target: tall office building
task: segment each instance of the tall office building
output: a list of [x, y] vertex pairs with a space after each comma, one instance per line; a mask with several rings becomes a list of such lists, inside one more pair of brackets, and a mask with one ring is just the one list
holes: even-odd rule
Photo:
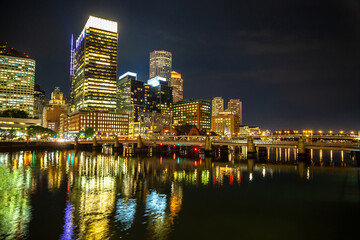
[[0, 111], [11, 109], [16, 109], [26, 111], [30, 116], [34, 116], [34, 94], [35, 72], [35, 60], [29, 58], [29, 56], [10, 47], [7, 42], [0, 45]]
[[150, 52], [150, 60], [149, 73], [149, 77], [150, 79], [155, 77], [158, 76], [165, 78], [168, 80], [171, 78], [172, 64], [172, 56], [171, 52], [166, 51], [162, 50], [155, 50], [152, 52]]
[[226, 110], [231, 111], [235, 114], [239, 116], [239, 124], [242, 125], [242, 103], [240, 99], [230, 99], [228, 103], [228, 109]]
[[117, 26], [117, 22], [112, 21], [92, 16], [90, 16], [84, 28], [76, 41], [73, 60], [72, 91], [72, 110], [75, 111], [81, 109], [88, 110], [115, 111], [116, 107], [116, 91], [117, 55], [117, 43], [118, 39]]
[[219, 112], [224, 111], [224, 99], [223, 101], [222, 97], [215, 97], [214, 99], [213, 97], [212, 104], [212, 116], [215, 116], [219, 114]]
[[168, 85], [168, 81], [164, 78], [158, 76], [148, 80], [147, 85], [151, 86], [150, 87], [149, 92], [149, 99], [150, 103], [149, 106], [149, 110], [150, 112], [154, 112], [161, 113], [167, 115], [171, 115], [171, 109], [173, 101], [172, 89], [173, 88]]
[[144, 87], [144, 82], [137, 80], [137, 73], [128, 72], [120, 76], [117, 84], [118, 88], [118, 109], [120, 113], [125, 113], [129, 115], [129, 123], [135, 122], [139, 122], [140, 116], [142, 113], [146, 111], [146, 102], [147, 100]]
[[170, 85], [173, 89], [173, 101], [174, 103], [179, 101], [183, 100], [183, 80], [180, 73], [175, 72], [177, 71], [172, 71], [171, 73], [171, 77], [169, 81]]
[[173, 109], [172, 107], [173, 115], [173, 120], [174, 124], [179, 126], [186, 125], [192, 125], [196, 126], [199, 130], [210, 130], [211, 127], [210, 124], [211, 113], [210, 108], [210, 100], [184, 100], [173, 104]]

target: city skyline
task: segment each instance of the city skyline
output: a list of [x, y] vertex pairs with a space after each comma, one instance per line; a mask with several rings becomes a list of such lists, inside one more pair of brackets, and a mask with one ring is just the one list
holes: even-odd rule
[[[68, 60], [71, 34], [77, 35], [90, 14], [119, 22], [118, 67], [117, 77], [124, 72], [131, 71], [139, 74], [139, 79], [146, 81], [148, 72], [148, 53], [156, 49], [162, 49], [172, 52], [176, 58], [173, 64], [187, 82], [184, 86], [184, 99], [211, 99], [216, 96], [222, 96], [226, 101], [232, 98], [240, 98], [243, 102], [244, 124], [273, 129], [308, 129], [359, 130], [360, 126], [357, 119], [360, 115], [360, 111], [357, 107], [359, 100], [354, 89], [359, 88], [359, 55], [355, 43], [359, 38], [358, 23], [359, 7], [355, 1], [346, 1], [342, 3], [331, 2], [324, 7], [321, 2], [307, 5], [297, 1], [285, 6], [275, 4], [265, 11], [265, 3], [256, 8], [256, 4], [234, 3], [233, 10], [221, 4], [215, 11], [216, 4], [211, 1], [197, 17], [191, 17], [181, 25], [176, 12], [170, 11], [175, 16], [167, 23], [156, 25], [159, 21], [157, 17], [148, 23], [142, 21], [148, 17], [145, 11], [147, 2], [139, 9], [138, 20], [130, 17], [135, 10], [135, 6], [124, 3], [123, 8], [110, 7], [116, 2], [105, 2], [100, 6], [90, 1], [83, 9], [68, 11], [69, 2], [59, 5], [45, 4], [38, 11], [48, 9], [56, 12], [54, 17], [45, 14], [39, 16], [30, 14], [28, 23], [19, 26], [14, 30], [20, 20], [14, 20], [10, 14], [4, 14], [10, 21], [1, 33], [1, 40], [9, 42], [14, 48], [24, 51], [37, 62], [35, 82], [47, 91], [48, 96], [55, 86], [59, 86], [68, 97], [70, 85], [68, 78], [69, 68]], [[224, 33], [222, 41], [210, 34], [207, 27], [196, 32], [194, 28], [204, 26], [204, 21], [197, 22], [194, 27], [186, 28], [204, 15], [216, 33]], [[282, 20], [275, 16], [270, 22], [265, 21], [271, 14], [286, 10], [290, 10], [288, 14], [283, 13]], [[179, 6], [187, 16], [201, 6], [197, 3], [192, 11]], [[36, 25], [28, 26], [45, 18], [50, 20], [44, 26]], [[47, 42], [46, 48], [51, 49], [55, 58], [43, 50], [43, 41]], [[21, 37], [20, 32], [28, 33], [31, 29], [35, 31], [34, 36]], [[229, 23], [229, 29], [219, 30], [225, 23]], [[239, 23], [240, 18], [248, 20], [248, 25]], [[143, 37], [137, 35], [150, 26]], [[188, 49], [190, 35], [194, 46]], [[48, 36], [43, 36], [42, 31], [48, 32]], [[170, 25], [175, 27], [168, 31]], [[246, 7], [249, 13], [243, 12]], [[232, 17], [236, 21], [229, 22]], [[251, 16], [257, 10], [257, 15]], [[221, 20], [216, 26], [216, 20]], [[256, 26], [256, 20], [261, 24]], [[57, 53], [63, 50], [67, 53]], [[237, 15], [234, 10], [240, 11]], [[211, 13], [215, 13], [211, 19]]]

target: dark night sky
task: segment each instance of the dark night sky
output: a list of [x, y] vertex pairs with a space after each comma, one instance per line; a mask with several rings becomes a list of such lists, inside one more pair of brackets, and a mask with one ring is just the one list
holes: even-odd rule
[[216, 96], [221, 96], [226, 99], [239, 97], [243, 102], [244, 124], [257, 125], [263, 128], [278, 129], [303, 129], [308, 128], [328, 130], [360, 130], [360, 73], [360, 2], [356, 0], [287, 0], [187, 1], [138, 1], [134, 0], [112, 1], [62, 1], [49, 0], [45, 1], [8, 1], [12, 4], [1, 9], [0, 18], [1, 23], [0, 41], [7, 41], [15, 48], [29, 54], [36, 62], [36, 82], [49, 93], [58, 85], [68, 96], [70, 87], [69, 72], [69, 47], [71, 32], [77, 39], [89, 15], [102, 17], [117, 21], [119, 25], [118, 76], [127, 71], [137, 72], [140, 80], [146, 81], [148, 77], [149, 52], [156, 49], [170, 50], [173, 54], [173, 69], [181, 73], [184, 80], [184, 97], [210, 99]]

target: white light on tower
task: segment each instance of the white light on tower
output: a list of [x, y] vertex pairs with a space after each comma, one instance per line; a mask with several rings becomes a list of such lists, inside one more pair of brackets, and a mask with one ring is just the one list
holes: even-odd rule
[[152, 86], [153, 87], [159, 86], [160, 85], [160, 81], [162, 81], [166, 82], [166, 78], [160, 77], [161, 76], [157, 76], [153, 78], [148, 80], [147, 83], [147, 84]]
[[129, 72], [127, 72], [125, 73], [119, 77], [119, 81], [120, 80], [125, 77], [128, 76], [136, 77], [134, 78], [137, 79], [137, 73]]
[[85, 28], [90, 28], [90, 27], [99, 29], [112, 32], [117, 33], [118, 25], [117, 27], [117, 22], [112, 21], [96, 17], [92, 16], [90, 16], [85, 26]]

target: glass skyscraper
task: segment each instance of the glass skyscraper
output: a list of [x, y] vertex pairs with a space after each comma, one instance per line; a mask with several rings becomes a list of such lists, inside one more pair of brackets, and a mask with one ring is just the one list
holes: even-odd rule
[[117, 63], [117, 43], [118, 39], [117, 22], [112, 21], [92, 16], [90, 16], [85, 26], [77, 40], [75, 45], [73, 62], [74, 72], [72, 78], [72, 112], [81, 109], [88, 110], [115, 111], [116, 107], [116, 95], [117, 89], [116, 85]]
[[155, 51], [151, 52], [150, 53], [149, 78], [151, 79], [157, 76], [165, 78], [168, 80], [171, 78], [172, 64], [172, 56], [171, 52], [166, 51], [162, 50], [153, 50]]
[[118, 86], [118, 109], [120, 113], [125, 113], [129, 115], [129, 122], [139, 122], [140, 116], [142, 113], [146, 111], [146, 105], [147, 99], [144, 86], [144, 82], [137, 80], [137, 74], [135, 73], [128, 72], [119, 77]]
[[6, 43], [0, 45], [0, 111], [11, 109], [16, 109], [26, 111], [30, 116], [34, 116], [34, 94], [35, 72], [35, 60], [31, 59], [25, 53], [19, 52], [12, 48]]
[[172, 89], [173, 88], [168, 85], [169, 82], [165, 78], [158, 76], [148, 80], [146, 84], [150, 86], [149, 98], [150, 106], [150, 112], [155, 112], [170, 116], [171, 115], [171, 111], [173, 100]]

